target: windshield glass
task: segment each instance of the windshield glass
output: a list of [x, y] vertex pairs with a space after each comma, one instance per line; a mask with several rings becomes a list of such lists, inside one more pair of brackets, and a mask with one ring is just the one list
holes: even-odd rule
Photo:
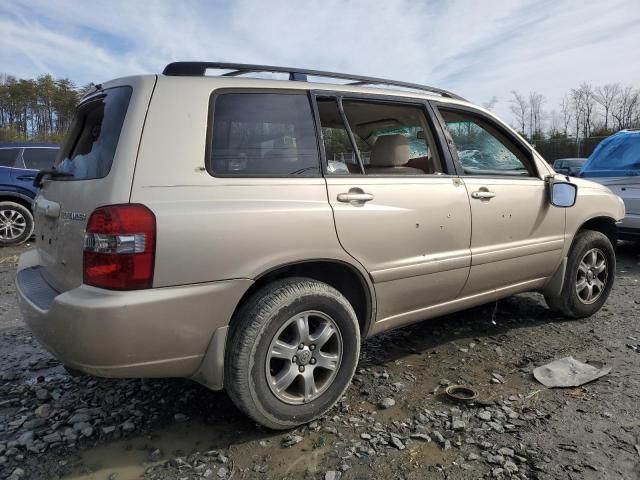
[[640, 132], [628, 132], [630, 133], [618, 134], [608, 138], [601, 142], [591, 155], [582, 170], [580, 175], [584, 177], [630, 176], [640, 175]]

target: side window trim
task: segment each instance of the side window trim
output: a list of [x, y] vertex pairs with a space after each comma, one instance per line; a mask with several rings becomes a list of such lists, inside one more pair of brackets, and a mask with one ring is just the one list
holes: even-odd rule
[[337, 99], [337, 104], [340, 115], [346, 130], [348, 136], [357, 159], [360, 169], [362, 175], [365, 176], [366, 174], [359, 149], [349, 122], [344, 111], [343, 104], [343, 97], [339, 96]]
[[[492, 118], [473, 108], [466, 106], [433, 101], [431, 102], [435, 112], [435, 115], [444, 133], [448, 149], [454, 161], [455, 168], [459, 176], [464, 177], [491, 178], [496, 178], [526, 180], [540, 180], [539, 171], [529, 147], [516, 137], [506, 130]], [[515, 146], [522, 153], [527, 163], [525, 166], [529, 169], [529, 175], [525, 177], [509, 175], [487, 174], [483, 174], [473, 175], [465, 173], [458, 155], [457, 149], [440, 111], [442, 109], [467, 114], [472, 117], [475, 117], [488, 124]]]
[[[324, 174], [324, 162], [322, 158], [323, 149], [319, 147], [322, 141], [319, 134], [315, 101], [312, 102], [309, 96], [310, 90], [279, 88], [272, 89], [264, 88], [235, 88], [220, 88], [213, 90], [209, 96], [205, 142], [204, 168], [209, 175], [214, 178], [223, 178], [227, 179], [234, 178], [241, 179], [264, 178], [289, 179], [297, 178], [301, 179], [318, 178], [322, 178]], [[319, 164], [318, 175], [311, 175], [298, 177], [290, 175], [276, 174], [255, 174], [241, 175], [227, 174], [214, 171], [211, 164], [211, 156], [213, 152], [213, 138], [215, 115], [215, 104], [218, 97], [227, 94], [273, 94], [296, 95], [305, 96], [309, 102], [316, 139], [317, 155]]]
[[[361, 94], [350, 92], [319, 90], [310, 90], [316, 125], [317, 136], [319, 140], [322, 169], [323, 175], [327, 175], [327, 161], [317, 103], [317, 98], [331, 98], [335, 99], [350, 140], [360, 166], [362, 175], [367, 176], [350, 126], [342, 105], [342, 100], [366, 101], [376, 103], [403, 105], [409, 107], [420, 108], [422, 112], [434, 138], [434, 147], [437, 151], [444, 172], [438, 175], [425, 173], [419, 177], [443, 177], [460, 176], [456, 163], [450, 151], [446, 146], [447, 142], [445, 135], [446, 130], [443, 122], [439, 115], [437, 108], [434, 108], [428, 100], [410, 97], [399, 97], [387, 95], [367, 94]], [[404, 175], [374, 175], [378, 178], [395, 178], [404, 177]]]

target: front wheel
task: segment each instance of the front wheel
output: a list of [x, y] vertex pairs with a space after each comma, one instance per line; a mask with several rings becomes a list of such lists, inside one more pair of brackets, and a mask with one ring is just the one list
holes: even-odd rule
[[351, 305], [342, 294], [327, 284], [307, 278], [293, 278], [275, 282], [259, 291], [240, 308], [231, 327], [225, 362], [225, 386], [229, 395], [238, 408], [257, 422], [272, 429], [288, 429], [308, 422], [327, 412], [344, 393], [350, 383], [358, 361], [360, 344], [360, 334], [356, 315]]
[[577, 234], [573, 245], [569, 254], [562, 291], [560, 295], [554, 296], [547, 295], [545, 298], [550, 308], [555, 312], [571, 318], [583, 318], [594, 314], [601, 308], [608, 298], [614, 281], [616, 268], [616, 259], [614, 249], [609, 239], [599, 231], [583, 230]]
[[10, 246], [22, 244], [28, 240], [33, 233], [34, 225], [34, 220], [31, 211], [22, 205], [11, 201], [4, 201], [0, 203], [0, 246]]

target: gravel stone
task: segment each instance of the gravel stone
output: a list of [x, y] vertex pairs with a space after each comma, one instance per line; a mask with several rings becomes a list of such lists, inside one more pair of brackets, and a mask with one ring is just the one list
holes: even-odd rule
[[285, 448], [290, 448], [290, 447], [299, 443], [303, 441], [303, 437], [297, 435], [289, 434], [282, 441], [281, 445]]
[[405, 448], [405, 446], [399, 438], [395, 436], [391, 436], [390, 440], [393, 445], [394, 446], [399, 450], [404, 450]]
[[517, 466], [514, 462], [510, 461], [506, 461], [504, 464], [504, 469], [511, 474], [517, 473], [519, 470]]
[[484, 410], [486, 411], [482, 411], [477, 414], [478, 418], [479, 418], [484, 421], [490, 421], [492, 417], [491, 412]]
[[503, 456], [509, 457], [513, 457], [515, 453], [513, 449], [507, 447], [503, 447], [499, 449], [498, 448], [498, 453]]
[[457, 419], [452, 421], [452, 429], [455, 431], [461, 431], [465, 429], [466, 428], [466, 424], [464, 421]]
[[380, 402], [380, 407], [384, 409], [388, 409], [394, 406], [395, 406], [396, 402], [393, 398], [387, 397]]
[[35, 409], [34, 414], [38, 417], [44, 419], [48, 418], [50, 416], [52, 409], [50, 404], [42, 404]]

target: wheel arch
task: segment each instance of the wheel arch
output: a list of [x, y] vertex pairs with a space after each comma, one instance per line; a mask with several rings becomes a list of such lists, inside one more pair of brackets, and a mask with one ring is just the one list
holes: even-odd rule
[[290, 277], [306, 277], [326, 283], [334, 288], [344, 295], [354, 308], [357, 316], [362, 338], [366, 338], [375, 318], [375, 292], [373, 286], [367, 277], [359, 268], [345, 261], [334, 259], [314, 259], [288, 263], [272, 267], [255, 278], [253, 284], [244, 294], [238, 303], [230, 322], [231, 325], [240, 306], [257, 291], [272, 281]]
[[597, 216], [584, 221], [577, 230], [573, 238], [571, 248], [579, 232], [586, 230], [598, 231], [608, 237], [615, 250], [618, 238], [618, 229], [614, 218], [606, 216]]
[[8, 192], [0, 192], [0, 202], [8, 201], [16, 203], [21, 205], [28, 209], [30, 212], [32, 211], [33, 199], [27, 196], [16, 193]]

